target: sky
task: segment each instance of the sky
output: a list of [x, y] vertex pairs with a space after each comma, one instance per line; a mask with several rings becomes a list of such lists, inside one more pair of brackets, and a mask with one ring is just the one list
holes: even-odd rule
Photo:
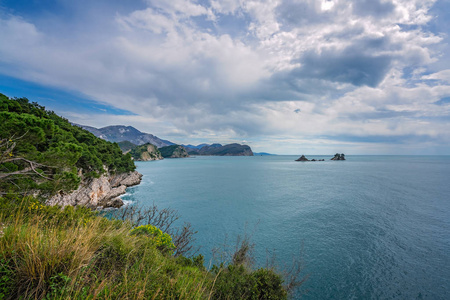
[[254, 152], [267, 152], [279, 154], [363, 154], [450, 155], [450, 0], [259, 0], [8, 0], [0, 0], [0, 92], [10, 97], [26, 97], [41, 104], [76, 123], [97, 127], [112, 125], [128, 125], [176, 143], [192, 144], [237, 142], [250, 145]]

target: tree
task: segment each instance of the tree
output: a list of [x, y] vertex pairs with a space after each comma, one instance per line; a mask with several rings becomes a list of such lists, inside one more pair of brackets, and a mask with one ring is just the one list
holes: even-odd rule
[[17, 145], [17, 140], [23, 139], [24, 135], [20, 137], [16, 138], [13, 137], [9, 138], [0, 139], [0, 183], [7, 181], [11, 184], [16, 185], [14, 179], [18, 176], [28, 176], [34, 178], [41, 178], [45, 180], [52, 180], [51, 175], [46, 173], [44, 170], [52, 167], [42, 164], [32, 160], [27, 159], [23, 157], [14, 155], [14, 150]]

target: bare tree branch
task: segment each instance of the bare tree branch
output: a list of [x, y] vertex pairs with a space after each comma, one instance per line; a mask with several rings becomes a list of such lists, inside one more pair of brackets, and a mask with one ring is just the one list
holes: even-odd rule
[[3, 180], [5, 178], [17, 175], [36, 175], [47, 180], [52, 180], [52, 178], [44, 175], [43, 172], [38, 171], [37, 168], [41, 167], [46, 168], [54, 168], [22, 157], [13, 157], [13, 152], [17, 144], [14, 140], [19, 140], [23, 138], [28, 132], [19, 137], [15, 139], [14, 135], [10, 138], [6, 138], [0, 139], [0, 164], [11, 162], [25, 162], [28, 166], [21, 170], [14, 171], [10, 172], [0, 172], [0, 180]]
[[193, 255], [198, 252], [198, 247], [194, 247], [195, 235], [197, 232], [193, 230], [191, 223], [185, 223], [180, 227], [175, 227], [175, 223], [180, 217], [176, 210], [169, 208], [159, 210], [157, 206], [154, 204], [147, 208], [135, 206], [126, 206], [112, 212], [110, 211], [106, 214], [115, 219], [131, 222], [132, 226], [137, 226], [145, 224], [149, 224], [157, 227], [171, 236], [173, 242], [176, 247], [175, 256], [191, 254]]

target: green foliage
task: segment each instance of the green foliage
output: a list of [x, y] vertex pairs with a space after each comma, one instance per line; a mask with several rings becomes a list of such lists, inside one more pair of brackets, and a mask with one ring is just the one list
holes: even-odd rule
[[259, 269], [255, 271], [250, 271], [243, 265], [237, 265], [231, 264], [225, 268], [214, 267], [212, 272], [216, 272], [217, 276], [214, 288], [214, 299], [281, 299], [287, 299], [287, 293], [283, 286], [283, 281], [280, 275], [269, 269]]
[[61, 298], [68, 295], [69, 288], [68, 284], [70, 283], [71, 279], [71, 278], [61, 272], [51, 277], [50, 278], [48, 286], [49, 292], [49, 293], [45, 295], [45, 299], [49, 299], [48, 300], [52, 299]]
[[183, 146], [177, 145], [169, 145], [171, 146], [167, 146], [159, 148], [159, 150], [164, 158], [170, 158], [187, 157], [189, 156], [186, 150]]
[[0, 258], [0, 299], [4, 299], [9, 295], [14, 283], [14, 273], [10, 265], [11, 260], [8, 260], [4, 258]]
[[[2, 156], [0, 163], [0, 175], [13, 172], [20, 173], [10, 177], [6, 180], [0, 180], [0, 190], [15, 192], [40, 190], [47, 194], [53, 194], [60, 190], [67, 191], [73, 190], [79, 185], [80, 181], [78, 170], [81, 170], [84, 177], [97, 177], [105, 172], [118, 173], [133, 171], [135, 166], [129, 154], [124, 155], [117, 144], [108, 142], [96, 137], [84, 129], [71, 125], [69, 121], [56, 115], [53, 111], [48, 111], [42, 106], [34, 102], [30, 103], [26, 98], [10, 99], [4, 95], [0, 94], [0, 140], [10, 140], [14, 145], [13, 151], [9, 153], [7, 148], [8, 143], [0, 144], [0, 154], [8, 153], [7, 157]], [[35, 162], [39, 169], [35, 172], [26, 172], [30, 165], [27, 161], [15, 158], [24, 158], [29, 161]]]
[[149, 238], [159, 250], [163, 251], [161, 252], [172, 254], [175, 248], [176, 248], [172, 241], [172, 237], [168, 234], [163, 232], [158, 228], [152, 225], [141, 225], [131, 230], [130, 233], [132, 235], [143, 235]]
[[137, 146], [137, 145], [131, 142], [127, 141], [122, 141], [117, 143], [122, 151], [122, 152], [126, 152], [132, 149]]
[[84, 226], [94, 219], [99, 213], [83, 206], [66, 206], [62, 208], [58, 206], [49, 206], [45, 205], [39, 200], [31, 196], [19, 197], [14, 194], [8, 194], [0, 198], [0, 211], [9, 212], [9, 215], [2, 216], [6, 220], [13, 220], [17, 214], [21, 215], [27, 222], [30, 218], [38, 216], [43, 219], [50, 220], [57, 225], [62, 224], [67, 227], [83, 225]]
[[252, 252], [254, 245], [250, 243], [250, 238], [247, 236], [242, 239], [238, 238], [238, 244], [236, 249], [231, 258], [231, 263], [226, 266], [222, 262], [219, 266], [213, 265], [211, 272], [217, 275], [214, 290], [213, 299], [287, 299], [287, 291], [283, 284], [283, 278], [273, 270], [269, 268], [262, 268], [255, 270], [251, 269], [252, 263]]
[[206, 271], [206, 269], [204, 265], [204, 256], [201, 254], [196, 255], [198, 256], [194, 256], [190, 258], [189, 258], [182, 256], [177, 256], [177, 263], [183, 266], [190, 267], [194, 267], [199, 269], [203, 271]]
[[146, 144], [133, 147], [129, 153], [134, 160], [145, 160], [143, 161], [150, 160], [155, 160], [162, 159], [162, 157], [161, 153], [156, 146], [150, 143], [146, 143]]

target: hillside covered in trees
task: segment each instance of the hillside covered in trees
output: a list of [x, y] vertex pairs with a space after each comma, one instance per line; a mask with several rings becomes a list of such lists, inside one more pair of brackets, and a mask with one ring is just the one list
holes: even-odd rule
[[34, 191], [39, 191], [44, 195], [50, 195], [60, 191], [69, 191], [77, 188], [82, 178], [97, 177], [107, 172], [114, 174], [133, 171], [135, 167], [130, 155], [123, 155], [118, 145], [96, 137], [91, 133], [79, 127], [71, 125], [69, 121], [46, 109], [42, 106], [25, 98], [11, 99], [0, 93], [0, 190], [3, 194], [7, 192], [23, 193]]

